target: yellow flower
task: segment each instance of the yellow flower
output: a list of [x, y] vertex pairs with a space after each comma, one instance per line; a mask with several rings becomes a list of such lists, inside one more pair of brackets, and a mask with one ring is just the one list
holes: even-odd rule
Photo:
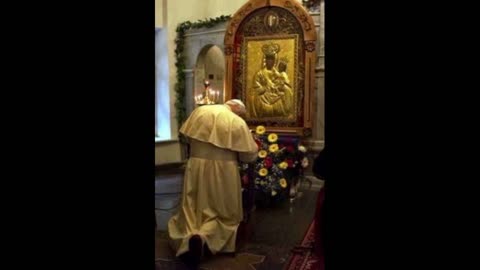
[[271, 143], [273, 143], [277, 141], [278, 137], [278, 135], [274, 133], [272, 133], [268, 135], [268, 141]]
[[278, 144], [271, 144], [269, 147], [269, 151], [271, 152], [275, 152], [279, 150]]
[[260, 176], [266, 176], [268, 174], [268, 170], [265, 168], [261, 168], [259, 171]]
[[261, 150], [258, 152], [258, 156], [261, 158], [265, 158], [267, 155], [267, 151], [263, 150]]
[[281, 179], [280, 179], [279, 183], [282, 188], [286, 188], [287, 186], [287, 181], [283, 178]]
[[284, 161], [282, 162], [278, 165], [281, 169], [285, 169], [288, 168], [288, 163]]
[[256, 134], [261, 135], [265, 133], [266, 129], [265, 127], [260, 125], [261, 126], [257, 126], [256, 130]]

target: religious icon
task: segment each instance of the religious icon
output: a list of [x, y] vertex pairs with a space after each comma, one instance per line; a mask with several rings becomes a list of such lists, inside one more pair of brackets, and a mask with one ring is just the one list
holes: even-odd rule
[[277, 20], [277, 17], [274, 15], [270, 15], [268, 18], [268, 24], [271, 28], [272, 27], [276, 24]]
[[278, 14], [274, 11], [270, 11], [266, 13], [264, 19], [264, 23], [266, 27], [269, 31], [274, 31], [278, 28], [279, 22], [280, 19]]
[[[247, 118], [282, 121], [294, 121], [296, 116], [295, 77], [295, 68], [294, 61], [289, 61], [296, 56], [293, 52], [295, 42], [295, 38], [289, 38], [281, 40], [258, 41], [254, 40], [248, 42], [249, 56], [247, 70]], [[261, 65], [261, 69], [253, 69], [259, 64], [252, 61], [258, 61]]]
[[274, 12], [270, 12], [265, 16], [266, 20], [266, 24], [269, 28], [273, 28], [277, 26], [278, 22], [278, 15]]
[[315, 101], [318, 97], [314, 91], [318, 88], [323, 87], [323, 79], [316, 75], [318, 61], [323, 59], [317, 57], [316, 52], [318, 48], [316, 25], [311, 15], [300, 5], [301, 1], [252, 1], [234, 15], [227, 25], [224, 42], [226, 58], [225, 81], [225, 93], [227, 97], [241, 99], [245, 104], [247, 112], [244, 117], [245, 122], [251, 127], [261, 125], [266, 127], [269, 132], [277, 132], [283, 134], [294, 134], [307, 137], [312, 135], [312, 124], [316, 117], [314, 107]]

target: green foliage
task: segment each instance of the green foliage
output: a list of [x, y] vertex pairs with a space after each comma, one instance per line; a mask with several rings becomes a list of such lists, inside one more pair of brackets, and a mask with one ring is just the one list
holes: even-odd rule
[[185, 39], [185, 32], [191, 29], [206, 28], [210, 28], [215, 26], [220, 23], [228, 21], [231, 17], [230, 15], [223, 15], [219, 17], [201, 20], [194, 22], [187, 21], [179, 24], [176, 29], [177, 34], [177, 38], [175, 39], [176, 47], [175, 51], [176, 61], [175, 65], [177, 69], [177, 81], [175, 85], [176, 99], [175, 103], [176, 113], [176, 117], [178, 125], [179, 129], [183, 123], [186, 119], [186, 110], [185, 99], [186, 87], [185, 82], [186, 80], [184, 71], [185, 67], [185, 57], [184, 53]]

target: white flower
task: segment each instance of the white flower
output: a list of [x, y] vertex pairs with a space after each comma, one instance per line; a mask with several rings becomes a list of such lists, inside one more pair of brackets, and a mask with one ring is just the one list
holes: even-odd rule
[[309, 163], [309, 162], [307, 157], [304, 157], [302, 161], [302, 164], [301, 164], [303, 168], [304, 168], [308, 167]]
[[299, 145], [298, 148], [298, 150], [304, 153], [308, 150], [302, 145]]
[[274, 190], [272, 190], [271, 195], [274, 196], [278, 193]]

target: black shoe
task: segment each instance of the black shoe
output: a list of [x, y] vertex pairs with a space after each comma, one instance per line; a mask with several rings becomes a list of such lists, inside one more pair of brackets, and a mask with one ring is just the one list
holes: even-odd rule
[[186, 266], [186, 269], [191, 270], [197, 270], [199, 267], [197, 262], [196, 264], [190, 252], [187, 252], [179, 256], [180, 261]]
[[191, 265], [191, 261], [189, 252], [187, 252], [185, 253], [180, 255], [178, 258], [187, 268], [187, 269], [191, 269], [192, 268]]
[[201, 237], [198, 235], [194, 235], [190, 238], [189, 243], [189, 247], [190, 259], [193, 266], [198, 266], [200, 263], [203, 253], [203, 245]]

